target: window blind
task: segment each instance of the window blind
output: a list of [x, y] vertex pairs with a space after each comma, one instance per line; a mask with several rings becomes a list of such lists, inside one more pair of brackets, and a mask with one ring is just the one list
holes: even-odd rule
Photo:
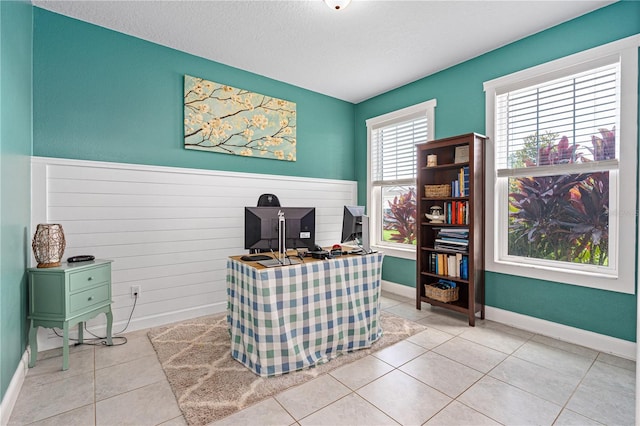
[[427, 142], [428, 131], [427, 115], [421, 114], [420, 116], [411, 118], [407, 120], [371, 129], [371, 177], [373, 185], [388, 184], [405, 184], [414, 182], [416, 174], [416, 143]]
[[[531, 175], [531, 166], [550, 167], [547, 159], [540, 158], [538, 149], [550, 145], [556, 145], [566, 135], [570, 147], [575, 147], [575, 152], [583, 156], [586, 161], [607, 160], [598, 165], [591, 164], [592, 167], [609, 169], [617, 165], [617, 147], [615, 141], [615, 127], [619, 120], [619, 101], [620, 71], [619, 62], [610, 64], [560, 78], [544, 83], [508, 91], [496, 96], [496, 163], [499, 176], [519, 174], [516, 169], [528, 169], [523, 174]], [[592, 136], [602, 137], [601, 128], [613, 132], [614, 140], [608, 147], [609, 152], [594, 157], [593, 151]], [[555, 164], [564, 168], [581, 167], [574, 156], [571, 161], [561, 161]], [[526, 168], [523, 162], [524, 157], [530, 159]]]

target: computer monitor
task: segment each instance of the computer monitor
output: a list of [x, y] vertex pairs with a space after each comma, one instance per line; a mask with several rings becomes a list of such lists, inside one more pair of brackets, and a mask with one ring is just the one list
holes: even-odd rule
[[359, 241], [362, 237], [362, 216], [364, 216], [365, 210], [364, 206], [344, 206], [343, 221], [341, 242], [346, 243], [352, 241]]
[[278, 232], [279, 212], [284, 213], [285, 225], [285, 242], [286, 248], [305, 248], [312, 250], [315, 245], [315, 208], [311, 207], [245, 207], [245, 249], [252, 250], [278, 251]]
[[365, 214], [365, 206], [344, 206], [342, 233], [341, 242], [346, 243], [353, 241], [362, 249], [364, 253], [370, 253], [371, 251], [369, 237], [369, 218]]

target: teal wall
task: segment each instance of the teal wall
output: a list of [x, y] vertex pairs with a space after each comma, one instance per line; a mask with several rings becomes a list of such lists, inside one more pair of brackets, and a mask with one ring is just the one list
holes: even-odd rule
[[27, 284], [25, 271], [30, 253], [28, 232], [30, 217], [30, 159], [32, 144], [32, 8], [27, 1], [0, 1], [0, 400], [3, 398], [26, 347], [26, 332], [27, 312], [26, 292]]
[[[471, 132], [485, 133], [485, 102], [483, 82], [603, 44], [640, 33], [640, 2], [622, 1], [503, 47], [433, 75], [376, 97], [357, 105], [355, 113], [356, 175], [358, 182], [360, 203], [366, 201], [366, 119], [434, 98], [438, 100], [435, 115], [436, 139]], [[636, 328], [636, 296], [596, 290], [588, 288], [494, 273], [486, 273], [486, 304], [495, 307], [635, 342]], [[391, 257], [386, 257], [383, 268], [383, 279], [415, 287], [415, 262]], [[481, 37], [481, 26], [477, 29]]]
[[[33, 76], [34, 98], [34, 155], [43, 156], [218, 170], [238, 171], [295, 176], [354, 180], [354, 105], [346, 102], [191, 55], [34, 7], [34, 63]], [[297, 103], [297, 162], [291, 162], [243, 157], [183, 149], [183, 74], [195, 76], [283, 99]]]

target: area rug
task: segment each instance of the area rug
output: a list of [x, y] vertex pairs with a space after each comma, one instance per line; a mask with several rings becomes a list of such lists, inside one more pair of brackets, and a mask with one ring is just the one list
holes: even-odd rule
[[185, 418], [190, 426], [203, 425], [223, 418], [289, 388], [303, 383], [404, 339], [427, 328], [414, 322], [383, 312], [380, 316], [384, 335], [368, 349], [363, 349], [342, 355], [325, 364], [279, 376], [266, 378], [258, 376], [230, 356], [230, 340], [226, 320], [226, 313], [202, 317], [149, 330], [148, 335]]

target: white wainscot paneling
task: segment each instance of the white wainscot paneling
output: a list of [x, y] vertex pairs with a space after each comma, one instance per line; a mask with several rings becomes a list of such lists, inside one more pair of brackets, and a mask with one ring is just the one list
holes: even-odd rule
[[[343, 205], [355, 205], [357, 198], [357, 182], [348, 181], [213, 171], [37, 157], [32, 158], [32, 231], [38, 223], [59, 223], [63, 226], [67, 243], [65, 257], [82, 254], [91, 254], [99, 258], [112, 260], [112, 283], [114, 322], [114, 333], [123, 330], [135, 305], [127, 332], [226, 310], [226, 261], [228, 256], [244, 253], [244, 207], [256, 205], [259, 196], [264, 193], [275, 193], [283, 206], [316, 207], [316, 242], [321, 245], [330, 245], [339, 241], [342, 223]], [[51, 332], [42, 332], [39, 337], [40, 350], [60, 346], [60, 340]], [[105, 319], [102, 315], [88, 322], [88, 328], [97, 334], [104, 333]], [[130, 295], [133, 285], [141, 287], [141, 294], [136, 302]]]

